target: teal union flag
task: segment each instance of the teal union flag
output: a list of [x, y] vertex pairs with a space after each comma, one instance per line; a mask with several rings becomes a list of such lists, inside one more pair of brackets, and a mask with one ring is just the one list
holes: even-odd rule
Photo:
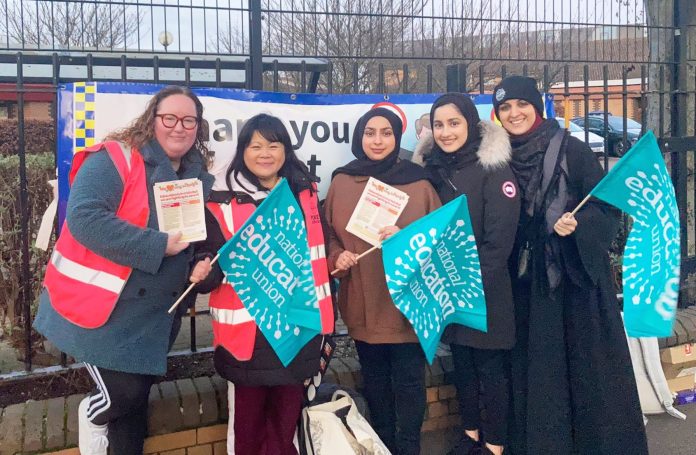
[[633, 219], [633, 225], [626, 244], [623, 257], [623, 273], [624, 317], [627, 334], [632, 337], [670, 337], [677, 307], [680, 275], [680, 219], [674, 189], [654, 134], [648, 131], [592, 190], [591, 195], [603, 200], [629, 214]]
[[219, 249], [219, 263], [227, 282], [232, 285], [243, 304], [283, 364], [287, 366], [307, 342], [321, 331], [321, 323], [303, 214], [285, 179], [282, 179], [236, 233]]
[[466, 197], [462, 195], [435, 211], [412, 223], [382, 243], [382, 253], [388, 289], [394, 303], [412, 325], [428, 360], [432, 364], [438, 344], [446, 326], [455, 323], [487, 332], [487, 315], [479, 259], [468, 210]]

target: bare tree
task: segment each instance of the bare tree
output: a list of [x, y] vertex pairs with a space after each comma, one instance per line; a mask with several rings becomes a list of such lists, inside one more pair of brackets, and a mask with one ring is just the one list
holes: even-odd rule
[[[309, 58], [314, 57], [330, 59], [333, 64], [332, 82], [334, 91], [338, 93], [374, 91], [379, 84], [379, 63], [402, 56], [398, 53], [405, 50], [409, 36], [415, 33], [422, 35], [417, 20], [429, 1], [369, 0], [359, 2], [351, 0], [328, 0], [319, 4], [310, 5], [300, 0], [268, 0], [264, 5], [263, 40], [263, 53], [267, 56]], [[246, 48], [238, 30], [234, 28], [222, 34], [220, 40], [222, 52], [239, 53]], [[279, 76], [280, 84], [291, 90], [299, 88], [301, 75], [296, 72], [282, 72]], [[398, 81], [398, 75], [393, 72], [384, 72], [390, 81]], [[325, 89], [329, 81], [321, 79], [320, 85]]]
[[52, 49], [69, 48], [91, 48], [104, 49], [125, 48], [138, 41], [143, 14], [134, 7], [116, 4], [61, 1], [29, 1], [20, 0], [0, 2], [0, 15], [7, 19], [0, 22], [0, 37], [8, 40], [7, 46], [35, 47]]

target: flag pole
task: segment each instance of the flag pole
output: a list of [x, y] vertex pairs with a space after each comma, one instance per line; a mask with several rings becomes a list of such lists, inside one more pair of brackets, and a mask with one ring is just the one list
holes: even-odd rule
[[[171, 314], [178, 306], [183, 300], [190, 292], [197, 283], [191, 283], [188, 287], [184, 292], [168, 310], [168, 314]], [[212, 260], [210, 264], [211, 264], [211, 266], [216, 263], [219, 258], [219, 252]]]
[[[381, 244], [374, 246], [366, 251], [362, 253], [355, 258], [356, 260], [357, 261], [370, 253], [381, 247]], [[331, 272], [332, 277], [333, 276], [341, 270], [337, 269], [336, 269]]]
[[571, 213], [571, 216], [573, 216], [577, 213], [576, 212], [580, 210], [589, 199], [592, 196], [590, 192], [584, 199], [583, 199]]

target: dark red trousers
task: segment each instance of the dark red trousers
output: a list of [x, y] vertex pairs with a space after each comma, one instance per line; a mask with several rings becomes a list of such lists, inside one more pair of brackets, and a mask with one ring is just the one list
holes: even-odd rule
[[235, 386], [234, 421], [235, 445], [235, 455], [294, 455], [298, 452], [292, 443], [301, 411], [304, 389], [302, 385], [284, 385], [269, 387], [253, 387]]

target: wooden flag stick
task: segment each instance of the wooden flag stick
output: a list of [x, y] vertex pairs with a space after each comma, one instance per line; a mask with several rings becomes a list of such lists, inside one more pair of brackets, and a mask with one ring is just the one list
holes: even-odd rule
[[[175, 303], [169, 308], [168, 313], [171, 314], [183, 300], [190, 292], [197, 283], [191, 283], [181, 296], [177, 299]], [[216, 263], [216, 262], [219, 258], [219, 253], [212, 259], [211, 264], [211, 266]]]
[[572, 216], [574, 216], [579, 209], [588, 201], [591, 196], [591, 194], [588, 194], [578, 205], [571, 213]]
[[[363, 257], [381, 247], [381, 243], [380, 245], [373, 246], [373, 247], [362, 253], [356, 257], [356, 261], [360, 260]], [[340, 269], [336, 269], [331, 272], [332, 277], [333, 276], [340, 271]]]

